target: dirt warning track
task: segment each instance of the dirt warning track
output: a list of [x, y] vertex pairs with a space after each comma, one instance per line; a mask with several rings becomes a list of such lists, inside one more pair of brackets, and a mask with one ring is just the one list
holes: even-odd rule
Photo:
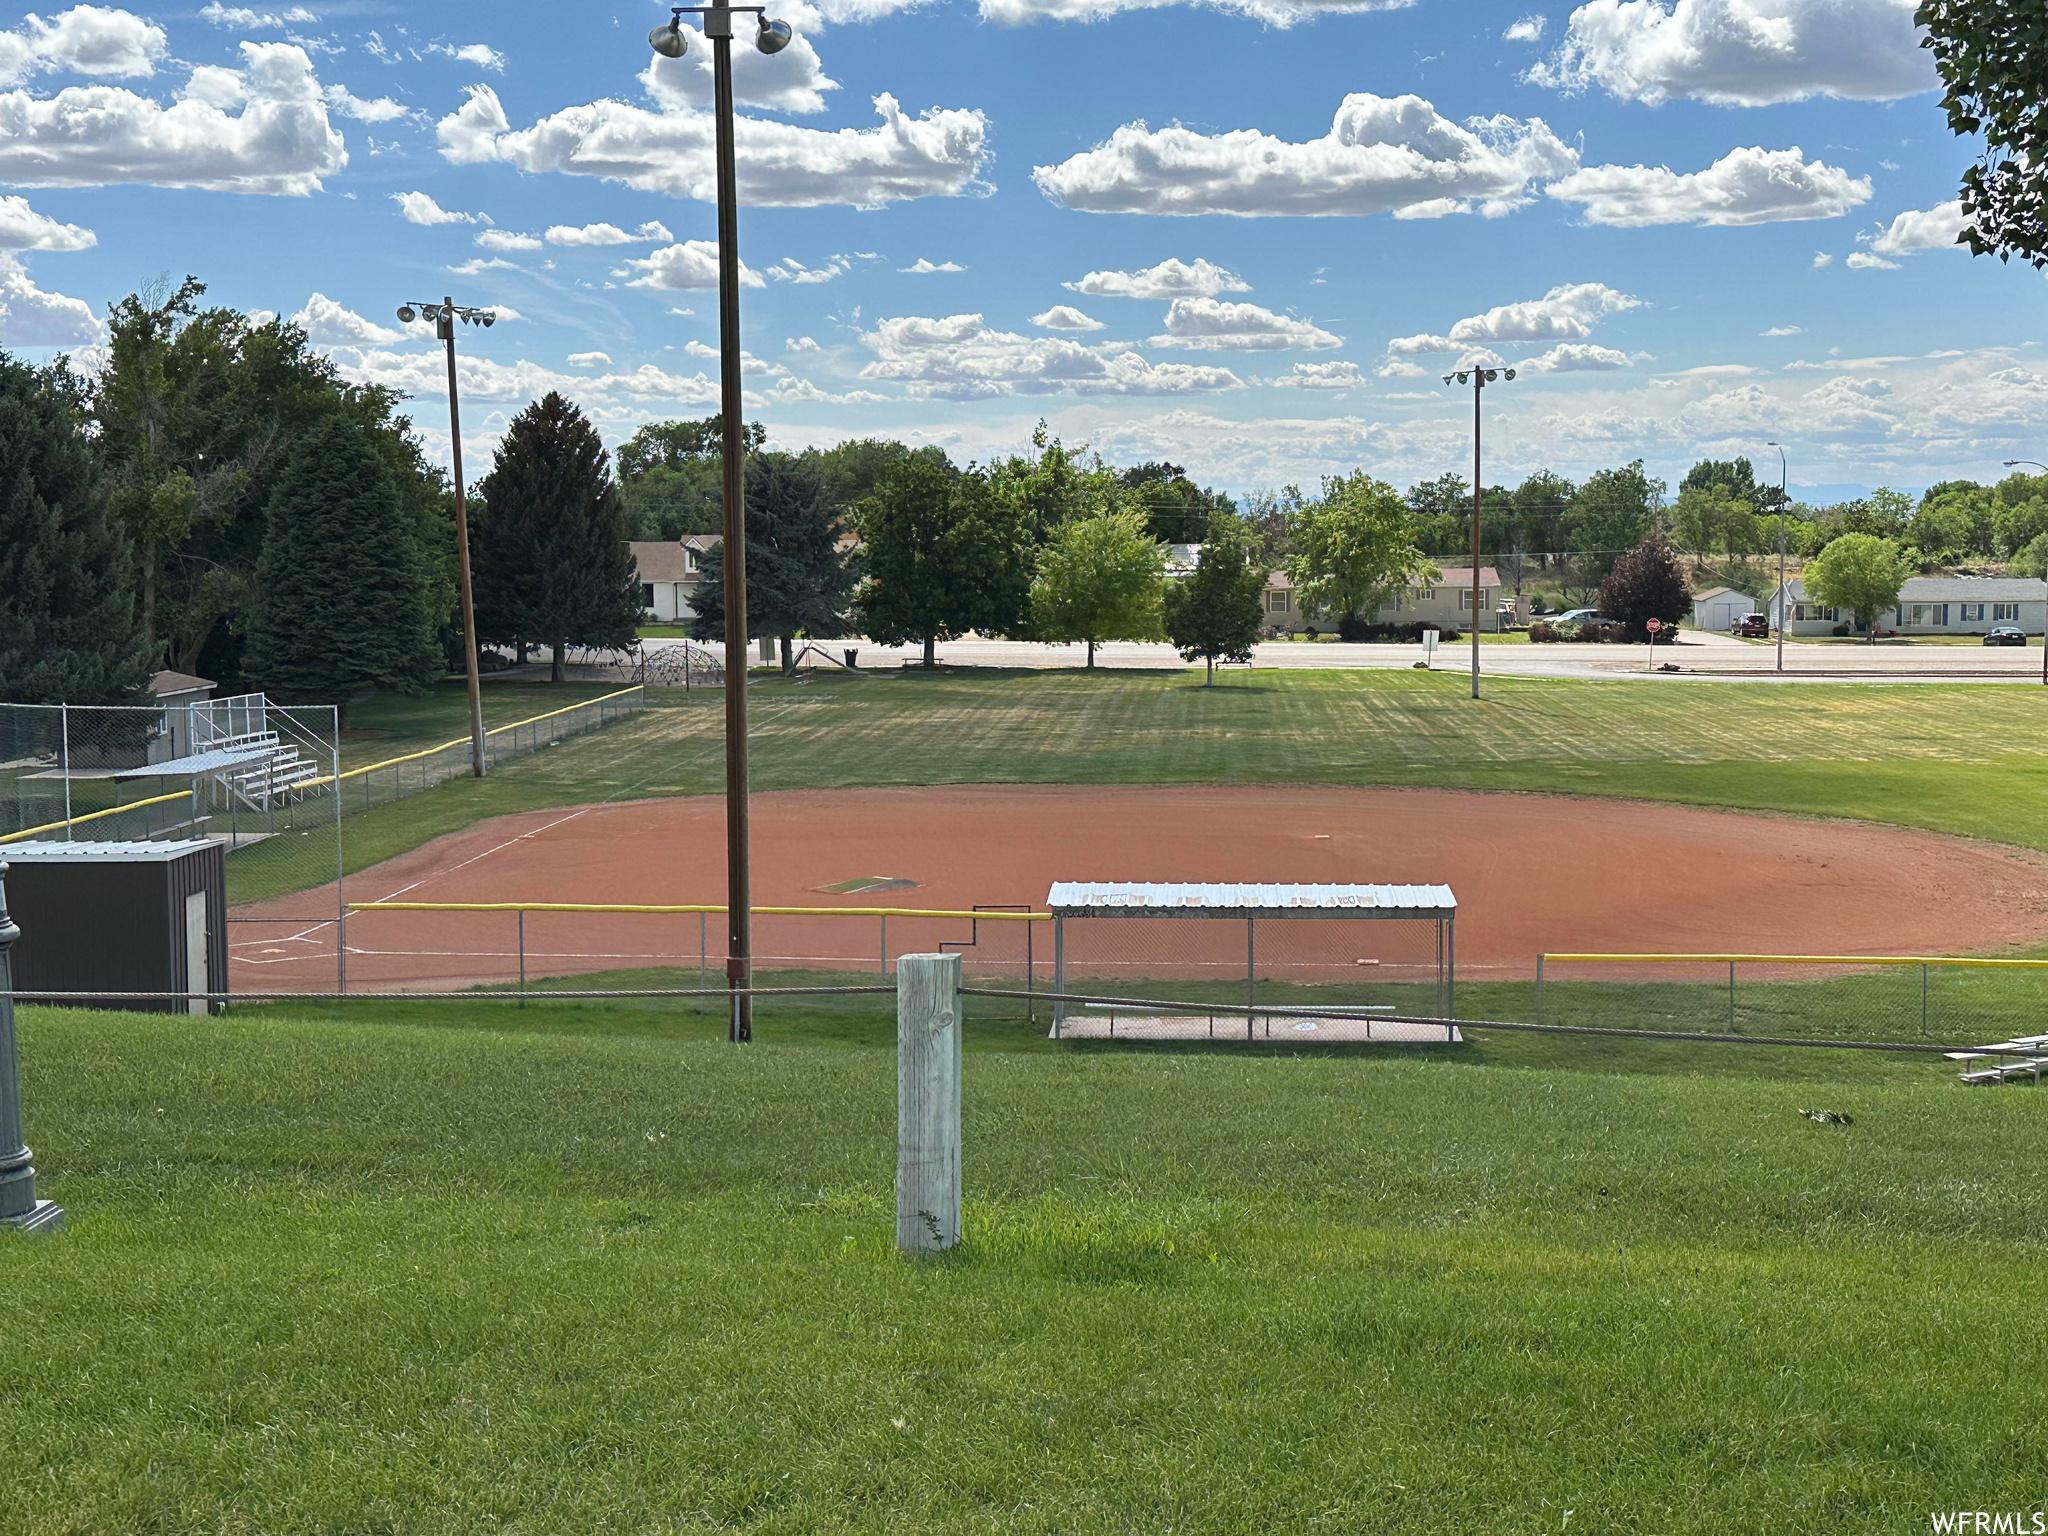
[[[1457, 955], [1460, 974], [1528, 975], [1539, 951], [1677, 951], [1858, 954], [1979, 953], [2048, 940], [2048, 859], [2019, 849], [1908, 830], [1630, 802], [1417, 790], [982, 786], [769, 793], [754, 797], [754, 887], [757, 906], [952, 908], [1009, 903], [1041, 908], [1053, 880], [1446, 882], [1458, 896]], [[716, 904], [724, 898], [723, 800], [713, 796], [589, 805], [491, 819], [349, 878], [350, 901]], [[518, 974], [510, 914], [358, 913], [348, 928], [350, 989], [504, 981]], [[564, 975], [659, 963], [696, 965], [700, 934], [696, 918], [545, 914], [528, 918], [529, 974]], [[329, 990], [334, 974], [333, 933], [238, 923], [230, 962], [236, 990]], [[762, 922], [756, 942], [766, 964], [779, 954], [880, 967], [872, 923], [787, 917]], [[964, 923], [892, 918], [885, 943], [897, 954], [967, 936]], [[237, 911], [237, 918], [334, 910], [332, 889]], [[707, 940], [714, 986], [721, 969], [722, 930], [712, 918]], [[868, 879], [912, 884], [847, 890]]]

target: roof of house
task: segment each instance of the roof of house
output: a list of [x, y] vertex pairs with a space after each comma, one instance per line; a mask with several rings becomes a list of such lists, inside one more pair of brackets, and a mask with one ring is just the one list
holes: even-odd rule
[[[1438, 579], [1432, 584], [1434, 588], [1469, 588], [1471, 584], [1471, 567], [1441, 567]], [[1480, 581], [1482, 588], [1490, 587], [1497, 588], [1503, 584], [1496, 568], [1481, 566]], [[1268, 576], [1267, 587], [1291, 588], [1294, 584], [1283, 570], [1275, 570]], [[1421, 586], [1422, 582], [1414, 581], [1410, 586]]]
[[193, 675], [166, 669], [155, 673], [150, 677], [150, 691], [158, 697], [212, 689], [217, 686], [215, 682]]
[[1384, 915], [1430, 914], [1455, 911], [1457, 902], [1448, 885], [1147, 883], [1056, 882], [1049, 888], [1047, 908], [1063, 915], [1197, 916], [1206, 913], [1258, 914], [1369, 911]]
[[689, 535], [678, 541], [628, 541], [640, 581], [651, 582], [662, 581], [675, 582], [690, 581], [699, 574], [690, 565], [686, 551], [694, 550], [700, 552], [717, 545], [719, 540], [717, 535]]

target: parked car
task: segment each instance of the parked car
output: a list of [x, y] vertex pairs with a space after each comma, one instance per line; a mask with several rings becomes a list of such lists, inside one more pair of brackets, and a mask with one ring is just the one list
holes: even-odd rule
[[1583, 607], [1569, 610], [1559, 614], [1542, 616], [1545, 622], [1558, 629], [1569, 629], [1585, 622], [1604, 622], [1595, 608]]
[[1987, 632], [1983, 638], [1982, 645], [1987, 646], [2026, 646], [2026, 636], [2023, 630], [2014, 625], [1998, 625]]
[[1748, 638], [1769, 638], [1771, 633], [1770, 623], [1767, 615], [1753, 612], [1742, 617], [1735, 627], [1734, 633], [1739, 637]]

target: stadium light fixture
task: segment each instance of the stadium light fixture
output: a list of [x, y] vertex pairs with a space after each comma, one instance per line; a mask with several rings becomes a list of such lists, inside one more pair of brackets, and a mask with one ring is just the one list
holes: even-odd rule
[[1489, 383], [1514, 380], [1517, 370], [1476, 366], [1444, 376], [1445, 386], [1471, 384], [1474, 392], [1473, 493], [1471, 532], [1471, 667], [1470, 696], [1476, 700], [1480, 697], [1480, 627], [1482, 593], [1480, 572], [1482, 487], [1481, 470], [1481, 399], [1484, 388]]
[[470, 713], [473, 776], [483, 778], [486, 772], [485, 734], [482, 721], [477, 633], [475, 619], [461, 439], [454, 335], [457, 321], [489, 328], [495, 321], [495, 310], [456, 305], [450, 296], [440, 300], [401, 304], [396, 313], [400, 322], [409, 326], [422, 318], [434, 325], [437, 338], [445, 344], [451, 431], [451, 446], [458, 552], [458, 578]]
[[746, 555], [743, 467], [743, 408], [735, 138], [731, 55], [735, 14], [754, 14], [758, 20], [754, 46], [765, 56], [781, 52], [794, 38], [788, 23], [768, 18], [764, 6], [671, 6], [671, 21], [650, 31], [648, 44], [661, 58], [682, 59], [689, 44], [680, 20], [684, 14], [698, 15], [712, 48], [721, 376], [720, 390], [725, 694], [729, 1039], [735, 1043], [751, 1042], [751, 902], [748, 771]]

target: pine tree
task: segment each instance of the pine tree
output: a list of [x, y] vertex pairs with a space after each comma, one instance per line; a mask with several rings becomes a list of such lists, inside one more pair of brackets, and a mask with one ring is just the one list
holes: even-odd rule
[[1185, 661], [1205, 660], [1205, 686], [1212, 684], [1216, 660], [1249, 662], [1264, 621], [1263, 593], [1268, 573], [1263, 563], [1253, 558], [1247, 533], [1234, 515], [1212, 513], [1208, 522], [1209, 540], [1201, 548], [1194, 571], [1167, 585], [1163, 605], [1164, 631]]
[[621, 649], [634, 643], [641, 609], [624, 510], [599, 435], [586, 417], [558, 393], [551, 392], [515, 417], [480, 488], [474, 552], [479, 635], [488, 642], [545, 643], [553, 651], [553, 681], [562, 681], [563, 651], [568, 644]]
[[260, 687], [286, 702], [345, 703], [366, 691], [420, 692], [442, 670], [426, 553], [419, 548], [417, 522], [404, 508], [384, 460], [360, 425], [338, 411], [300, 436], [272, 494], [257, 576], [258, 593], [244, 664]]
[[[793, 639], [799, 634], [826, 635], [844, 632], [853, 579], [851, 564], [838, 547], [842, 521], [825, 476], [813, 462], [781, 453], [754, 453], [745, 462], [747, 627], [750, 634], [773, 635], [780, 640], [784, 672], [793, 670]], [[699, 639], [716, 640], [724, 636], [723, 546], [710, 550], [703, 560], [691, 630]]]
[[147, 654], [131, 583], [132, 560], [125, 541], [108, 519], [104, 486], [90, 445], [78, 426], [76, 388], [62, 367], [39, 370], [0, 354], [0, 702], [136, 703], [147, 680]]

